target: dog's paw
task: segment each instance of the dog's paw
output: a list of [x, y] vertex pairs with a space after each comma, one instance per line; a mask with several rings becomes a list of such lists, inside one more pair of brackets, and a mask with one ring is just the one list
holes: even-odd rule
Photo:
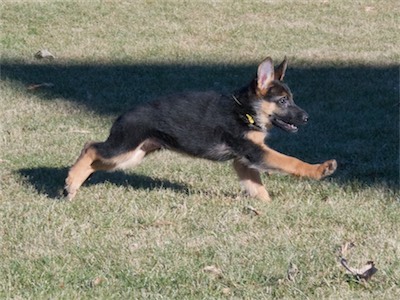
[[70, 178], [68, 177], [65, 182], [64, 190], [63, 191], [63, 195], [66, 199], [70, 201], [75, 197], [77, 190], [77, 189], [72, 187], [72, 184]]
[[63, 197], [67, 199], [65, 200], [71, 201], [74, 197], [76, 193], [77, 192], [70, 192], [70, 191], [69, 187], [65, 186], [67, 187], [64, 187], [63, 192]]
[[271, 200], [271, 199], [268, 192], [264, 189], [261, 190], [254, 196], [258, 199], [262, 201], [267, 203], [272, 201]]
[[332, 175], [336, 170], [337, 168], [337, 164], [336, 160], [333, 159], [325, 162], [319, 165], [318, 170], [319, 179]]

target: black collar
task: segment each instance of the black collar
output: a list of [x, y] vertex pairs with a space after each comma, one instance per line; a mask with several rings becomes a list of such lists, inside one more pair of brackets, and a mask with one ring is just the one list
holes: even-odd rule
[[244, 108], [243, 104], [238, 100], [236, 96], [232, 94], [233, 95], [231, 95], [233, 99], [239, 106], [240, 107], [239, 112], [239, 118], [249, 127], [254, 130], [262, 130], [262, 127], [256, 123], [254, 115], [250, 114], [250, 113], [245, 111]]

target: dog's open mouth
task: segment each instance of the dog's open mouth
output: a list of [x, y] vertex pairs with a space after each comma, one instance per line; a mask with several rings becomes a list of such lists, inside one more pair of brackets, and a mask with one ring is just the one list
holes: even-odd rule
[[278, 127], [286, 131], [291, 132], [293, 133], [298, 131], [298, 127], [293, 124], [289, 123], [286, 122], [282, 120], [277, 118], [273, 118], [272, 121], [273, 124]]

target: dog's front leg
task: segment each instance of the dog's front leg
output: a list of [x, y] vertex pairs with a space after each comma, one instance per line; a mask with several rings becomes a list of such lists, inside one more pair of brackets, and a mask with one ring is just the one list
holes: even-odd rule
[[334, 173], [337, 167], [337, 163], [336, 160], [328, 160], [323, 163], [319, 164], [310, 164], [302, 161], [296, 158], [285, 155], [278, 152], [264, 145], [262, 148], [264, 152], [263, 157], [263, 162], [266, 168], [290, 174], [301, 177], [306, 177], [315, 179], [319, 180]]
[[241, 162], [241, 161], [237, 159], [233, 161], [233, 166], [239, 178], [241, 184], [249, 196], [257, 198], [264, 201], [269, 202], [270, 198], [268, 193], [262, 183], [259, 171], [255, 169], [250, 168]]
[[265, 134], [258, 132], [251, 132], [247, 135], [247, 139], [257, 146], [257, 151], [254, 152], [259, 154], [256, 160], [262, 160], [257, 162], [250, 160], [250, 164], [254, 165], [261, 170], [274, 170], [301, 177], [306, 177], [319, 180], [334, 173], [337, 167], [337, 163], [336, 160], [329, 160], [320, 164], [310, 164], [293, 157], [282, 154], [268, 147], [264, 142]]

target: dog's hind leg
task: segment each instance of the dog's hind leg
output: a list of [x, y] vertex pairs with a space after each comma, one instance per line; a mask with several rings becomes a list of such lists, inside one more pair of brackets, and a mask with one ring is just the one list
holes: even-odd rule
[[107, 158], [101, 155], [99, 150], [103, 147], [107, 147], [107, 142], [103, 143], [87, 143], [84, 147], [78, 159], [69, 171], [66, 181], [65, 190], [66, 197], [70, 200], [74, 198], [78, 189], [90, 175], [96, 171], [101, 170], [112, 171], [118, 169], [124, 169], [136, 166], [142, 161], [145, 155], [155, 151], [161, 148], [161, 145], [152, 139], [147, 139], [134, 149], [129, 151], [125, 151], [120, 154]]
[[238, 160], [234, 160], [233, 166], [239, 178], [241, 184], [245, 190], [249, 195], [249, 196], [257, 198], [266, 202], [270, 201], [269, 195], [262, 183], [259, 171], [255, 169], [250, 168]]
[[[64, 192], [68, 200], [72, 200], [76, 194], [76, 193], [79, 188], [88, 177], [94, 172], [101, 167], [99, 157], [98, 152], [94, 146], [99, 143], [90, 143], [92, 142], [86, 144], [82, 150], [80, 155], [74, 165], [69, 169], [68, 176], [65, 182], [65, 187]], [[106, 164], [103, 164], [103, 169], [107, 169]], [[113, 168], [110, 164], [109, 169]]]

